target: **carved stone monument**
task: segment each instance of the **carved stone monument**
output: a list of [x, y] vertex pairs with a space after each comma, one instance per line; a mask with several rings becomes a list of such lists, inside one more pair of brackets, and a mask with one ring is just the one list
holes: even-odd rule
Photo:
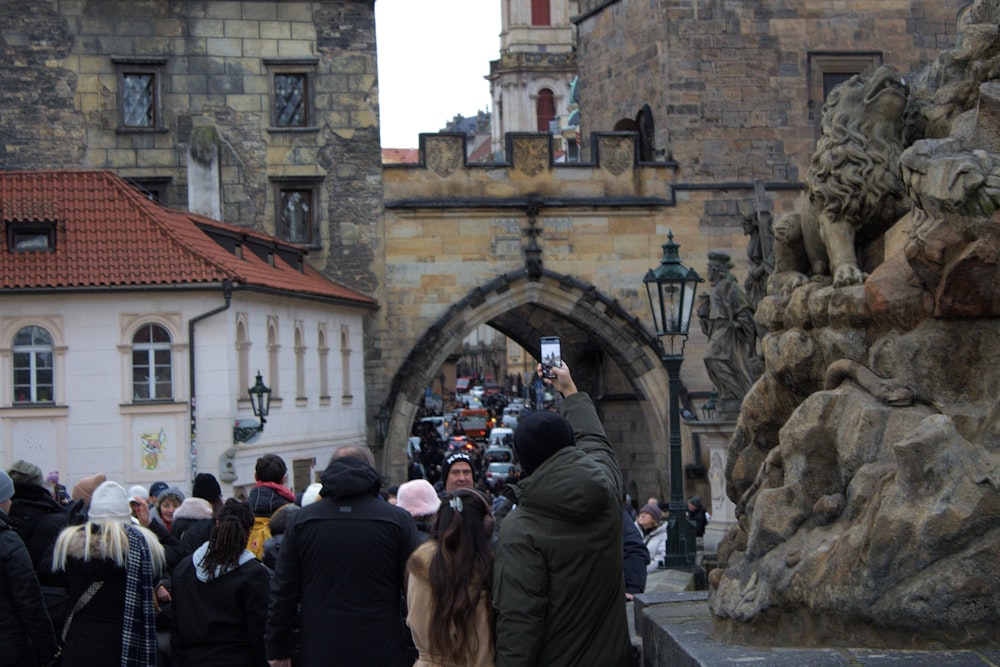
[[735, 416], [739, 411], [740, 404], [760, 373], [756, 351], [757, 329], [754, 319], [754, 310], [747, 296], [731, 272], [732, 263], [728, 254], [718, 251], [711, 251], [708, 257], [708, 276], [711, 287], [710, 293], [701, 295], [698, 307], [698, 315], [702, 330], [710, 339], [704, 357], [704, 361], [709, 377], [718, 393], [716, 410], [723, 418]]
[[729, 451], [726, 474], [727, 494], [736, 505], [736, 523], [719, 545], [719, 566], [710, 576], [710, 605], [720, 638], [775, 644], [929, 648], [1000, 645], [1000, 377], [1000, 31], [997, 2], [977, 3], [958, 45], [904, 84], [898, 73], [888, 67], [841, 84], [824, 105], [823, 127], [799, 213], [776, 221], [776, 271], [755, 317], [767, 333], [762, 343], [767, 370], [745, 398]]

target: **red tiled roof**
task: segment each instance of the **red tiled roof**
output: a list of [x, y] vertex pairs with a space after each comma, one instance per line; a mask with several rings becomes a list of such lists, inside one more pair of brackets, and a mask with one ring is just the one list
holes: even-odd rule
[[[0, 215], [5, 229], [9, 222], [56, 222], [56, 252], [9, 252], [5, 246], [0, 251], [0, 290], [51, 288], [86, 288], [212, 284], [229, 278], [236, 286], [247, 286], [347, 301], [370, 307], [376, 302], [367, 296], [331, 282], [306, 264], [301, 272], [275, 253], [273, 267], [249, 250], [249, 245], [268, 247], [294, 258], [302, 249], [268, 235], [182, 211], [168, 209], [151, 201], [110, 171], [0, 171]], [[206, 231], [237, 239], [244, 247], [242, 259], [217, 243]]]
[[383, 148], [381, 151], [383, 164], [415, 164], [420, 162], [419, 149], [413, 148]]

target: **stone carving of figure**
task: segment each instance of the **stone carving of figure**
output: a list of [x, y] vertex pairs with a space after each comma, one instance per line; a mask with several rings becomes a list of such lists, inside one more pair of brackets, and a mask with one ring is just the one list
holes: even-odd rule
[[768, 280], [774, 270], [774, 234], [772, 224], [772, 214], [768, 211], [756, 211], [742, 217], [744, 234], [750, 237], [748, 242], [747, 253], [751, 263], [751, 269], [744, 284], [744, 288], [753, 308], [756, 309], [761, 299], [766, 296]]
[[759, 374], [756, 350], [756, 330], [753, 306], [731, 271], [732, 265], [729, 254], [713, 250], [709, 254], [708, 277], [712, 292], [700, 296], [698, 312], [702, 330], [708, 337], [709, 341], [704, 360], [709, 376], [719, 395], [718, 413], [738, 413], [740, 404]]

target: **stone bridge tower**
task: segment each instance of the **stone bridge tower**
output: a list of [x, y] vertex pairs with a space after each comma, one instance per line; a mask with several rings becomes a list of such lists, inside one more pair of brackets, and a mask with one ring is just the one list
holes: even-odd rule
[[[489, 165], [465, 164], [462, 135], [421, 135], [421, 163], [385, 167], [385, 243], [377, 253], [384, 282], [380, 308], [369, 330], [378, 359], [372, 359], [373, 396], [381, 396], [392, 416], [381, 466], [393, 480], [402, 480], [406, 462], [403, 446], [426, 387], [434, 385], [437, 371], [464, 337], [480, 324], [489, 324], [528, 350], [537, 350], [540, 335], [559, 335], [563, 341], [563, 354], [581, 388], [593, 396], [622, 463], [630, 493], [666, 493], [667, 379], [646, 322], [648, 307], [642, 288], [642, 275], [659, 262], [668, 231], [673, 231], [688, 262], [702, 271], [705, 244], [720, 240], [699, 235], [694, 216], [686, 226], [677, 228], [673, 163], [638, 163], [635, 133], [595, 133], [591, 161], [569, 165], [553, 163], [551, 136], [543, 134], [508, 134], [505, 162]], [[700, 357], [705, 342], [695, 335], [688, 346], [690, 362], [684, 368], [689, 387], [703, 389], [708, 387]]]

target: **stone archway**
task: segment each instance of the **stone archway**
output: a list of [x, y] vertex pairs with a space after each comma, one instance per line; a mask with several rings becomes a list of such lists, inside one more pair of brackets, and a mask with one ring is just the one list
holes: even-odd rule
[[[616, 301], [604, 295], [593, 285], [550, 270], [543, 270], [540, 276], [531, 276], [525, 268], [503, 275], [473, 290], [454, 304], [425, 331], [393, 378], [387, 402], [391, 416], [388, 443], [405, 442], [425, 388], [433, 382], [436, 371], [468, 333], [480, 324], [488, 323], [527, 349], [536, 348], [541, 323], [557, 321], [579, 333], [592, 346], [598, 347], [625, 379], [631, 391], [630, 396], [615, 395], [615, 405], [631, 400], [630, 413], [641, 415], [641, 424], [632, 429], [630, 437], [613, 438], [627, 476], [644, 488], [658, 488], [658, 471], [666, 467], [665, 450], [651, 443], [664, 443], [668, 419], [658, 398], [667, 396], [668, 383], [651, 334]], [[404, 479], [407, 455], [402, 447], [388, 446], [381, 454], [381, 467], [393, 479]], [[574, 350], [563, 347], [564, 356], [573, 368]], [[534, 318], [524, 315], [528, 311], [536, 311]], [[601, 408], [601, 395], [594, 398]]]

